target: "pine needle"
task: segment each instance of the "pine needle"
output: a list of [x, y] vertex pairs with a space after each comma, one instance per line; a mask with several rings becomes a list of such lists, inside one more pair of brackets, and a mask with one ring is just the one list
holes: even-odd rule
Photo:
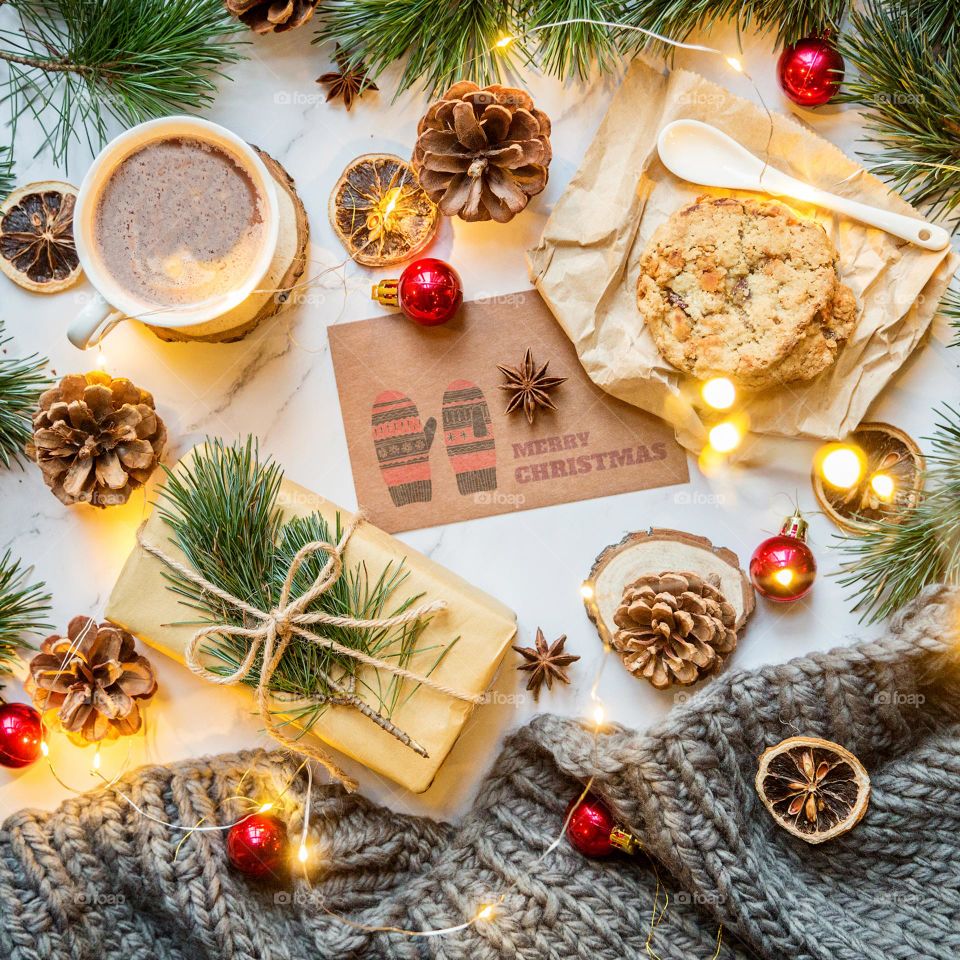
[[840, 39], [839, 50], [856, 72], [848, 70], [841, 101], [861, 103], [866, 109], [865, 124], [879, 150], [862, 154], [870, 169], [915, 203], [929, 208], [930, 216], [960, 217], [960, 59], [956, 45], [958, 6], [957, 2], [894, 4], [886, 0], [865, 0], [862, 8], [851, 12], [849, 28]]
[[853, 610], [862, 612], [861, 620], [875, 622], [885, 618], [914, 598], [928, 585], [942, 582], [960, 584], [960, 412], [945, 404], [940, 411], [934, 436], [929, 439], [934, 450], [928, 461], [923, 499], [900, 524], [883, 523], [861, 536], [837, 536], [841, 549], [849, 559], [843, 564], [839, 581], [843, 586], [855, 588], [850, 598], [856, 600]]
[[27, 635], [40, 633], [51, 628], [44, 620], [49, 611], [50, 595], [44, 592], [44, 583], [29, 584], [19, 561], [13, 559], [8, 550], [0, 560], [0, 677], [10, 676], [12, 666], [18, 655], [18, 649], [34, 649], [24, 639]]
[[8, 75], [4, 100], [9, 103], [14, 121], [26, 114], [35, 118], [47, 136], [40, 149], [49, 144], [55, 162], [66, 161], [72, 140], [84, 140], [93, 153], [106, 139], [111, 118], [126, 128], [151, 118], [189, 110], [199, 110], [212, 102], [223, 66], [241, 59], [235, 37], [246, 28], [228, 16], [221, 0], [8, 0], [22, 21], [20, 30], [0, 30], [0, 60], [7, 61]]
[[499, 39], [516, 34], [512, 0], [326, 0], [317, 8], [322, 27], [313, 42], [338, 42], [349, 52], [351, 65], [365, 64], [368, 76], [376, 78], [392, 63], [406, 56], [407, 60], [397, 90], [398, 94], [422, 82], [430, 92], [438, 92], [459, 79], [469, 79], [481, 84], [500, 82], [513, 62], [514, 44], [502, 49], [494, 49]]
[[[10, 358], [0, 355], [0, 462], [5, 467], [19, 460], [32, 433], [31, 417], [37, 406], [41, 393], [49, 383], [48, 377], [41, 372], [48, 363], [47, 359], [34, 355], [23, 359]], [[3, 339], [4, 325], [0, 320], [0, 352], [11, 339]]]
[[[253, 438], [227, 447], [221, 440], [208, 440], [185, 471], [169, 471], [157, 508], [192, 567], [212, 583], [265, 612], [275, 609], [291, 560], [302, 546], [313, 541], [337, 542], [343, 531], [338, 513], [333, 530], [319, 513], [284, 522], [277, 500], [283, 472], [272, 461], [261, 462]], [[350, 657], [294, 637], [272, 677], [271, 691], [289, 701], [310, 701], [304, 706], [284, 710], [309, 730], [330, 703], [343, 702], [343, 690], [367, 691], [385, 719], [411, 690], [401, 679], [364, 668]], [[390, 562], [374, 575], [362, 563], [346, 569], [336, 583], [307, 609], [364, 619], [398, 615], [421, 599], [422, 595], [397, 598], [408, 575], [402, 562]], [[414, 653], [425, 652], [416, 645], [430, 618], [415, 623], [383, 629], [322, 627], [323, 634], [350, 648], [407, 667]], [[241, 612], [209, 595], [174, 571], [166, 572], [169, 587], [202, 616], [202, 622], [246, 625]], [[249, 650], [247, 638], [212, 636], [203, 652], [220, 663], [211, 668], [223, 674], [235, 673]], [[315, 553], [303, 563], [294, 582], [293, 596], [302, 595], [319, 574], [327, 556]], [[245, 683], [256, 686], [263, 662], [259, 657]], [[434, 669], [453, 645], [448, 643], [433, 665]]]
[[13, 155], [11, 147], [0, 147], [0, 203], [10, 193], [14, 186]]

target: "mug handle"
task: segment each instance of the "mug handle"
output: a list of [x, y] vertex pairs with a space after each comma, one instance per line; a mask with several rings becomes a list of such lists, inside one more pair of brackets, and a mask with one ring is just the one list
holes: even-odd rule
[[101, 342], [125, 317], [123, 313], [114, 309], [100, 294], [94, 294], [93, 299], [77, 316], [67, 329], [67, 336], [71, 343], [80, 350], [84, 350]]

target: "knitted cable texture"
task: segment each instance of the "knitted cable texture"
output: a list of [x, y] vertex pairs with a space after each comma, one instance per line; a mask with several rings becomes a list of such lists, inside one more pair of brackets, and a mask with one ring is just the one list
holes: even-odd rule
[[[139, 814], [113, 789], [68, 800], [54, 813], [23, 811], [9, 818], [0, 832], [0, 957], [16, 960], [306, 960], [310, 958], [477, 960], [545, 958], [707, 960], [715, 955], [719, 925], [724, 927], [720, 958], [787, 960], [958, 960], [960, 951], [960, 591], [932, 587], [892, 622], [887, 639], [716, 679], [645, 735], [614, 726], [597, 740], [577, 722], [543, 715], [509, 739], [464, 823], [455, 826], [391, 812], [335, 786], [313, 788], [311, 830], [318, 873], [274, 886], [250, 882], [228, 868], [222, 832], [193, 832], [176, 851], [183, 834]], [[777, 827], [753, 790], [757, 758], [764, 748], [799, 732], [841, 742], [860, 757], [872, 776], [873, 796], [866, 818], [852, 832], [820, 847], [809, 846]], [[281, 753], [252, 752], [141, 769], [124, 777], [119, 789], [153, 818], [182, 824], [222, 822], [237, 817], [237, 796], [275, 796], [292, 780], [299, 762]], [[542, 861], [538, 860], [559, 832], [567, 802], [587, 777], [642, 839], [649, 856], [587, 861], [564, 843]], [[459, 925], [489, 902], [500, 902], [494, 919], [445, 936], [420, 938], [361, 929], [331, 916], [335, 912], [360, 925], [423, 930]], [[301, 830], [306, 783], [300, 775], [282, 798], [292, 837]], [[663, 917], [651, 933], [658, 884]]]

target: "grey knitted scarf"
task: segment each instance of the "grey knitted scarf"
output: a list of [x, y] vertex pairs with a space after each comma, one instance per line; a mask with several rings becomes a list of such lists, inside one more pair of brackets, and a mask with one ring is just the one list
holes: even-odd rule
[[[110, 960], [306, 960], [314, 958], [545, 958], [703, 960], [714, 957], [722, 924], [719, 957], [779, 960], [957, 960], [960, 956], [960, 668], [957, 593], [935, 587], [895, 619], [886, 640], [717, 679], [646, 735], [615, 727], [598, 741], [577, 722], [544, 715], [511, 737], [486, 779], [471, 813], [457, 826], [397, 814], [330, 786], [313, 789], [312, 835], [320, 868], [311, 883], [257, 884], [231, 871], [225, 859], [223, 832], [193, 832], [177, 850], [182, 835], [137, 813], [112, 789], [69, 800], [54, 814], [23, 811], [9, 818], [0, 834], [0, 959], [103, 958]], [[874, 794], [865, 819], [851, 833], [813, 848], [780, 830], [753, 791], [757, 756], [765, 747], [800, 732], [841, 742], [858, 755], [871, 773]], [[255, 798], [276, 794], [294, 776], [298, 763], [278, 753], [253, 752], [140, 770], [123, 778], [121, 790], [158, 821], [217, 823], [238, 792]], [[559, 832], [567, 803], [591, 775], [598, 790], [642, 839], [647, 853], [605, 861], [587, 861], [564, 843], [540, 859]], [[501, 897], [495, 918], [443, 936], [419, 937], [361, 929], [369, 926], [424, 930], [456, 926]], [[306, 783], [297, 776], [282, 801], [292, 834], [300, 830]]]

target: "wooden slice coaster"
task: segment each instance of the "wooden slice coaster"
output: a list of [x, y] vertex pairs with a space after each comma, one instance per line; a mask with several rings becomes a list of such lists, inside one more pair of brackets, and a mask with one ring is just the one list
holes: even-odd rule
[[[815, 494], [825, 513], [842, 529], [855, 533], [865, 532], [875, 527], [878, 522], [899, 523], [916, 506], [922, 494], [925, 460], [916, 442], [902, 430], [885, 422], [862, 423], [846, 440], [849, 445], [859, 448], [863, 457], [863, 470], [859, 482], [848, 489], [838, 489], [829, 485], [815, 467], [812, 474], [812, 483]], [[878, 492], [875, 478], [879, 475], [890, 479], [891, 493], [886, 492], [887, 480]]]
[[729, 549], [714, 546], [707, 538], [672, 529], [652, 528], [648, 531], [627, 534], [618, 544], [609, 546], [597, 557], [583, 590], [584, 601], [588, 615], [595, 624], [604, 643], [609, 644], [617, 628], [612, 618], [621, 602], [625, 587], [644, 575], [671, 572], [691, 572], [707, 580], [713, 575], [719, 579], [719, 589], [736, 613], [736, 630], [740, 630], [755, 608], [755, 593], [748, 576], [740, 567], [738, 557]]
[[292, 293], [305, 274], [308, 262], [309, 224], [305, 208], [296, 191], [294, 181], [282, 165], [260, 148], [252, 145], [277, 183], [280, 224], [277, 251], [270, 269], [260, 285], [262, 292], [255, 293], [232, 311], [206, 324], [176, 329], [148, 327], [158, 338], [167, 342], [231, 343], [244, 339], [264, 321], [277, 315], [289, 305]]

